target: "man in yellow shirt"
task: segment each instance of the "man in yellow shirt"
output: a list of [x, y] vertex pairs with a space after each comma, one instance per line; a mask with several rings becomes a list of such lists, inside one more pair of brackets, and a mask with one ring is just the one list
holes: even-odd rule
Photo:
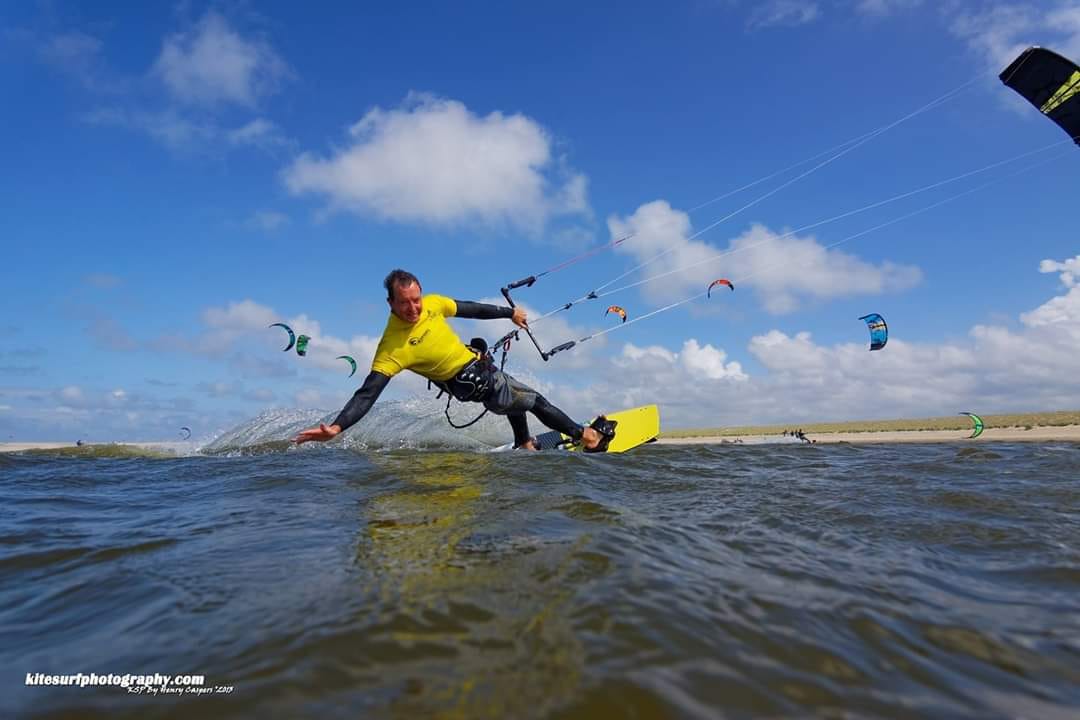
[[433, 294], [423, 295], [419, 280], [411, 273], [398, 269], [391, 272], [384, 281], [391, 313], [374, 357], [371, 371], [360, 388], [333, 422], [302, 431], [293, 440], [298, 443], [329, 440], [361, 419], [369, 410], [394, 375], [403, 370], [410, 370], [430, 380], [462, 402], [481, 402], [490, 412], [507, 416], [513, 430], [515, 448], [536, 449], [535, 440], [529, 433], [526, 412], [531, 412], [545, 425], [570, 437], [575, 444], [580, 443], [586, 451], [597, 449], [605, 437], [595, 429], [575, 422], [536, 391], [498, 369], [462, 342], [446, 320], [450, 317], [481, 319], [510, 319], [521, 328], [527, 327], [526, 313], [521, 309], [464, 301]]

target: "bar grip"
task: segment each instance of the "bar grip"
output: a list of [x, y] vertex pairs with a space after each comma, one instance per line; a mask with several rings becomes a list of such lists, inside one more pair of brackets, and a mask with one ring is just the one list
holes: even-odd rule
[[577, 344], [576, 341], [570, 341], [565, 343], [561, 344], [542, 354], [545, 361], [551, 356], [559, 352], [573, 348]]
[[523, 286], [527, 287], [531, 287], [537, 280], [536, 276], [531, 275], [524, 279], [515, 282], [508, 285], [506, 289], [515, 289]]

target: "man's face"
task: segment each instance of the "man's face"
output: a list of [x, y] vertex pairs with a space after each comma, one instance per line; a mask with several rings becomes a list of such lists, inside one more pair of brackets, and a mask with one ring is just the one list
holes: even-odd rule
[[392, 299], [388, 299], [388, 303], [393, 314], [406, 323], [414, 324], [419, 320], [421, 311], [421, 289], [417, 283], [411, 283], [407, 286], [397, 285], [393, 287]]

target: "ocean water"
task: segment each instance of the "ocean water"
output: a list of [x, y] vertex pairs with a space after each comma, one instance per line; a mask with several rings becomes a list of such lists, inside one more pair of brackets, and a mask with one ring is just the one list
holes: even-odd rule
[[[117, 447], [0, 456], [0, 717], [685, 718], [745, 717], [1075, 718], [1080, 701], [1080, 444], [779, 445], [647, 446], [623, 455], [492, 452], [509, 434], [497, 418], [457, 433], [436, 413], [396, 407], [332, 444], [289, 447], [286, 439], [321, 416], [292, 410], [263, 416], [181, 456], [148, 456]], [[120, 687], [27, 686], [26, 674], [202, 674], [208, 694], [134, 693]]]

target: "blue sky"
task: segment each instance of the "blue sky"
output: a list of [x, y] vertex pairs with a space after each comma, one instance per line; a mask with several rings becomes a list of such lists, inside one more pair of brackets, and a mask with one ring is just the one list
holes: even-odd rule
[[[535, 323], [536, 335], [548, 346], [613, 327], [603, 308], [618, 303], [634, 318], [701, 292], [712, 278], [729, 277], [738, 289], [685, 304], [594, 339], [543, 364], [527, 343], [514, 348], [509, 367], [577, 416], [648, 402], [660, 403], [666, 428], [1077, 408], [1080, 401], [1075, 359], [1080, 348], [1080, 249], [1075, 222], [1080, 155], [1060, 130], [998, 82], [996, 74], [1026, 45], [1039, 44], [1080, 59], [1080, 2], [921, 2], [917, 0], [717, 1], [582, 6], [578, 3], [434, 3], [406, 9], [359, 2], [303, 7], [294, 3], [20, 3], [0, 8], [0, 140], [6, 171], [0, 174], [4, 349], [0, 351], [0, 440], [173, 440], [181, 424], [206, 437], [271, 408], [340, 408], [363, 377], [387, 314], [380, 280], [395, 266], [416, 272], [428, 292], [494, 302], [501, 286], [632, 232], [626, 243], [549, 276], [515, 296], [535, 317], [650, 261], [609, 288], [640, 284]], [[789, 184], [829, 154], [723, 200], [708, 201], [919, 111], [916, 115]], [[880, 312], [891, 325], [889, 346], [871, 354], [861, 314]], [[803, 231], [805, 226], [973, 171], [971, 177]], [[283, 352], [278, 320], [314, 338], [307, 358]], [[505, 333], [506, 322], [457, 322], [462, 338]], [[396, 378], [386, 397], [403, 398], [425, 393], [421, 380]], [[354, 354], [362, 368], [349, 380], [342, 353]]]

